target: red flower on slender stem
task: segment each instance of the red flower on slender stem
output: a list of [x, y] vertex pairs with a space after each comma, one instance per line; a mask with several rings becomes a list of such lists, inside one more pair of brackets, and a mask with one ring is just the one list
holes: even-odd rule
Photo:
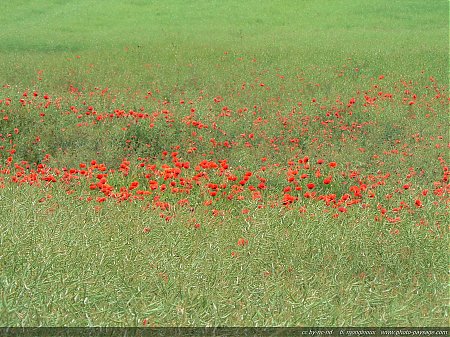
[[140, 184], [136, 181], [134, 181], [130, 184], [129, 189], [130, 190], [136, 189], [139, 185]]
[[243, 238], [239, 238], [237, 242], [238, 247], [239, 246], [243, 246], [248, 245], [248, 240]]

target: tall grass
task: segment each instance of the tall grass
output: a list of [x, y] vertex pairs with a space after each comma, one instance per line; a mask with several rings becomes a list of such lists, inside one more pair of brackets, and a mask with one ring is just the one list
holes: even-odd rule
[[[0, 326], [308, 326], [446, 326], [448, 322], [448, 98], [448, 1], [306, 1], [124, 1], [33, 1], [25, 3], [13, 0], [2, 6], [0, 40], [0, 215]], [[208, 183], [228, 184], [223, 193], [234, 193], [225, 173], [242, 177], [247, 171], [253, 172], [246, 187], [268, 179], [259, 200], [247, 188], [232, 198], [211, 195]], [[317, 194], [344, 197], [351, 185], [368, 186], [357, 203], [339, 210], [321, 199], [304, 197], [309, 181], [315, 181]], [[181, 187], [181, 178], [163, 178], [169, 167], [175, 166], [171, 154], [192, 166], [181, 169], [181, 176], [192, 186], [188, 195], [170, 193], [170, 181]], [[99, 174], [105, 174], [115, 193], [130, 192], [131, 198], [120, 202], [117, 196], [105, 197], [95, 185]], [[196, 168], [204, 160], [215, 162], [226, 159], [229, 166], [226, 170]], [[167, 192], [149, 189], [149, 179], [168, 186]], [[297, 178], [300, 191], [286, 178], [299, 166]], [[139, 196], [129, 187], [134, 181], [150, 195]], [[190, 119], [208, 126], [202, 129], [185, 122]], [[321, 183], [327, 174], [334, 176], [331, 185]], [[127, 174], [120, 170], [125, 160], [130, 162]], [[310, 168], [298, 161], [308, 155]], [[283, 199], [288, 195], [298, 198], [292, 204]], [[47, 181], [50, 174], [58, 178], [56, 182]], [[136, 117], [138, 113], [149, 114], [149, 118]], [[310, 176], [305, 180], [298, 178], [304, 172]], [[104, 173], [94, 161], [107, 167]], [[335, 171], [327, 163], [338, 162]], [[199, 172], [206, 173], [200, 178], [192, 178]], [[132, 111], [129, 117], [115, 116]], [[355, 97], [355, 106], [346, 106]]]

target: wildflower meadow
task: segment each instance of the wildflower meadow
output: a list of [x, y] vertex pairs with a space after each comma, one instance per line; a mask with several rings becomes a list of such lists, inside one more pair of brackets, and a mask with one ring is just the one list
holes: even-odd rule
[[449, 317], [448, 261], [449, 145], [449, 2], [440, 0], [314, 1], [117, 1], [11, 1], [3, 5], [0, 17], [0, 326], [123, 326], [154, 327], [177, 326], [447, 326]]

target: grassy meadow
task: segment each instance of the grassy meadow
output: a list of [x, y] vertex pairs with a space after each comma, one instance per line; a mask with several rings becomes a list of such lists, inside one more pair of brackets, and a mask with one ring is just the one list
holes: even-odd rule
[[252, 326], [447, 326], [449, 317], [448, 241], [449, 143], [449, 2], [441, 0], [363, 1], [339, 0], [211, 1], [36, 1], [10, 1], [2, 5], [0, 20], [0, 326]]

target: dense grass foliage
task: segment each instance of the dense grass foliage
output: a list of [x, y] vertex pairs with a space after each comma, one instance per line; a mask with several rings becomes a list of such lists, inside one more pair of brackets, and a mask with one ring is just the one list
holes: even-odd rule
[[448, 322], [448, 192], [449, 188], [448, 77], [448, 1], [244, 1], [126, 1], [53, 1], [10, 2], [2, 7], [0, 41], [0, 325], [5, 326], [447, 326]]

